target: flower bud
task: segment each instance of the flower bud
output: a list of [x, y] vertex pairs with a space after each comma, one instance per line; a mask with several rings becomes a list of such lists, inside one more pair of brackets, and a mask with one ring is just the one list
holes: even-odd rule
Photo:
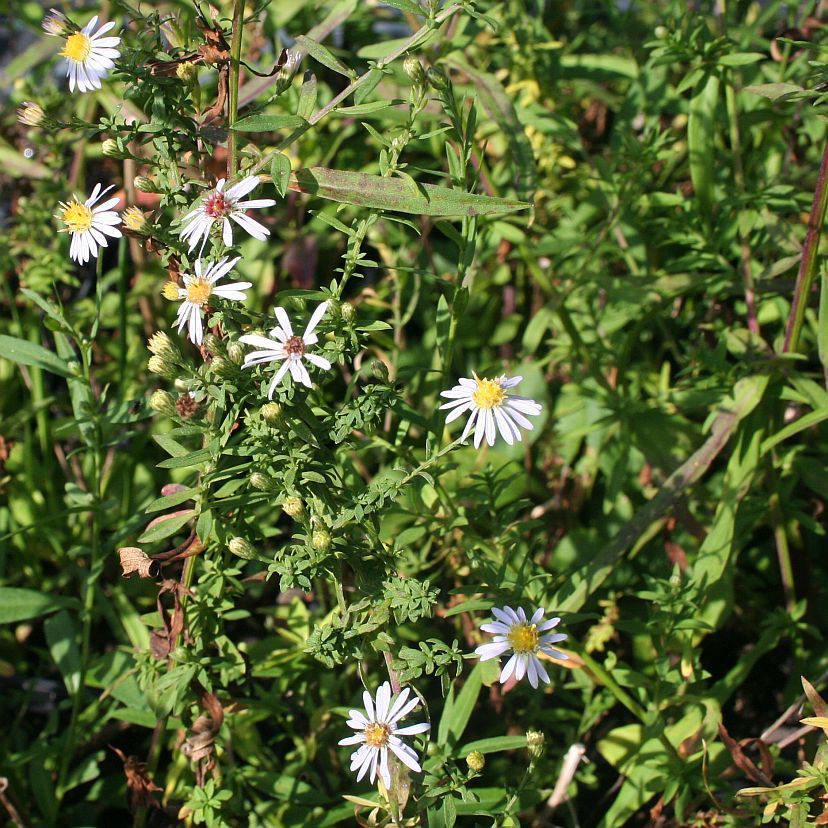
[[356, 312], [354, 307], [351, 303], [347, 302], [342, 302], [340, 306], [340, 312], [342, 319], [346, 322], [350, 322], [354, 317]]
[[255, 549], [246, 539], [237, 536], [232, 538], [227, 545], [229, 550], [233, 555], [248, 560], [257, 558], [257, 553]]
[[156, 185], [152, 180], [145, 176], [137, 176], [134, 180], [134, 187], [141, 192], [150, 193], [156, 192]]
[[163, 297], [169, 301], [175, 301], [179, 300], [179, 289], [177, 283], [172, 281], [167, 281], [164, 285], [161, 292], [162, 292]]
[[212, 333], [208, 333], [204, 336], [203, 345], [208, 353], [213, 356], [224, 356], [224, 347], [221, 339]]
[[543, 752], [545, 740], [545, 736], [541, 731], [529, 730], [526, 732], [527, 748], [532, 758], [538, 758]]
[[26, 125], [34, 127], [42, 125], [45, 119], [45, 112], [39, 104], [27, 101], [24, 101], [23, 105], [17, 110], [18, 117], [18, 121]]
[[437, 67], [432, 66], [427, 71], [427, 79], [429, 84], [438, 91], [445, 92], [449, 87], [449, 81], [447, 76], [443, 70]]
[[270, 402], [263, 405], [260, 410], [260, 415], [267, 425], [271, 427], [279, 426], [282, 413], [282, 406], [279, 404], [274, 402]]
[[241, 365], [244, 359], [245, 354], [245, 350], [241, 343], [232, 340], [227, 347], [227, 356], [229, 360], [237, 365]]
[[304, 506], [300, 498], [296, 496], [287, 496], [282, 504], [282, 510], [289, 516], [293, 518], [299, 517], [304, 512]]
[[417, 57], [413, 55], [409, 55], [404, 61], [403, 65], [403, 69], [405, 73], [412, 82], [413, 86], [426, 87], [428, 84], [428, 78], [424, 69], [421, 63]]
[[372, 373], [376, 379], [382, 382], [387, 383], [389, 379], [389, 371], [387, 365], [382, 360], [376, 359], [371, 364]]
[[177, 77], [183, 82], [192, 84], [196, 81], [198, 73], [198, 67], [190, 61], [184, 61], [177, 66], [176, 71]]
[[137, 233], [146, 233], [148, 229], [147, 215], [136, 206], [131, 206], [124, 210], [121, 216], [122, 223], [127, 229]]
[[107, 138], [102, 143], [102, 152], [104, 156], [118, 158], [123, 158], [128, 154], [124, 152], [115, 139]]
[[250, 483], [252, 487], [260, 491], [265, 491], [263, 492], [271, 491], [273, 487], [273, 481], [267, 476], [259, 472], [253, 472], [250, 477]]
[[175, 378], [177, 372], [175, 366], [166, 358], [157, 354], [153, 354], [148, 361], [148, 368], [150, 372], [157, 374], [171, 380]]
[[42, 22], [42, 28], [49, 36], [65, 36], [70, 33], [71, 27], [66, 16], [58, 10], [51, 8], [49, 13]]
[[167, 391], [160, 389], [153, 392], [149, 401], [149, 405], [152, 410], [170, 417], [175, 416], [176, 412], [176, 407], [172, 397]]
[[214, 356], [210, 364], [212, 371], [218, 376], [224, 378], [228, 378], [233, 376], [237, 369], [235, 365], [223, 357], [221, 356]]
[[325, 552], [331, 547], [331, 537], [328, 531], [324, 529], [315, 529], [311, 536], [311, 544], [316, 551]]
[[477, 773], [481, 772], [485, 766], [485, 757], [480, 751], [471, 751], [466, 758], [466, 763], [470, 771]]
[[149, 339], [147, 344], [150, 353], [169, 358], [173, 358], [177, 355], [175, 347], [167, 334], [162, 331], [158, 331]]

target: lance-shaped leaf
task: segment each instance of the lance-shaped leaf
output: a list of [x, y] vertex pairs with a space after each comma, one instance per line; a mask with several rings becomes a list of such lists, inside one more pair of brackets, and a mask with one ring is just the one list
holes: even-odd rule
[[529, 208], [529, 204], [517, 200], [485, 196], [428, 184], [419, 184], [410, 179], [389, 178], [363, 173], [340, 171], [319, 167], [313, 167], [297, 171], [291, 178], [290, 189], [338, 202], [375, 209], [431, 216], [466, 216], [501, 215]]

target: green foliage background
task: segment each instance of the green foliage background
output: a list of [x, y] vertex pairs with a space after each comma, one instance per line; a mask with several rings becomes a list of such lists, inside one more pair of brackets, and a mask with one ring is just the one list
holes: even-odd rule
[[[160, 292], [175, 256], [187, 255], [172, 225], [200, 190], [226, 171], [227, 123], [200, 124], [198, 114], [216, 100], [217, 71], [202, 66], [195, 84], [153, 71], [151, 62], [191, 54], [205, 41], [193, 6], [183, 2], [64, 10], [83, 23], [94, 13], [125, 23], [122, 61], [100, 93], [71, 97], [55, 73], [55, 40], [40, 34], [41, 7], [16, 1], [7, 11], [12, 58], [2, 66], [0, 298], [0, 765], [6, 814], [26, 825], [326, 825], [387, 823], [393, 815], [348, 772], [343, 715], [391, 672], [422, 694], [433, 732], [418, 744], [425, 772], [399, 784], [406, 824], [658, 826], [811, 824], [821, 810], [825, 768], [814, 728], [797, 734], [802, 675], [818, 686], [825, 676], [825, 533], [828, 306], [822, 257], [803, 244], [825, 143], [823, 35], [811, 4], [546, 2], [520, 1], [435, 4], [288, 1], [247, 5], [244, 60], [266, 73], [293, 38], [311, 33], [299, 72], [261, 79], [242, 68], [239, 115], [235, 141], [242, 166], [275, 178], [259, 190], [280, 203], [267, 212], [270, 241], [241, 240], [239, 274], [255, 284], [245, 305], [217, 309], [210, 323], [223, 334], [202, 354], [176, 333], [165, 377], [147, 371], [147, 339], [174, 319]], [[274, 426], [260, 414], [270, 373], [241, 371], [238, 333], [263, 326], [278, 303], [303, 323], [323, 297], [332, 300], [321, 343], [336, 368], [309, 395], [289, 384], [278, 393], [283, 412]], [[500, 687], [494, 667], [469, 659], [491, 606], [542, 606], [562, 616], [571, 662], [551, 665], [550, 688]], [[516, 447], [457, 447], [444, 429], [438, 394], [471, 373], [523, 375], [520, 391], [544, 404], [544, 414]], [[73, 266], [53, 215], [57, 202], [109, 182], [150, 214], [151, 230], [109, 247], [98, 271]], [[190, 586], [180, 596], [186, 625], [169, 657], [152, 651], [150, 635], [173, 609], [173, 592], [153, 580], [121, 578], [117, 549], [135, 545], [154, 555], [181, 545], [194, 530], [204, 552], [164, 567], [163, 578]], [[147, 763], [165, 808], [129, 808], [123, 762], [108, 746]], [[208, 773], [183, 750], [211, 695], [224, 709]], [[148, 403], [159, 386], [176, 402], [194, 393], [196, 413], [159, 415]], [[26, 99], [40, 103], [51, 120], [35, 129], [17, 123], [12, 110]], [[403, 52], [382, 72], [375, 64], [425, 26], [410, 48], [424, 69], [403, 69]], [[556, 780], [580, 751], [563, 805], [552, 798]], [[350, 81], [372, 71], [356, 95], [324, 111]], [[280, 509], [287, 496], [300, 496], [306, 508], [295, 521]], [[482, 772], [470, 772], [464, 758], [475, 749], [487, 756]], [[764, 737], [768, 751], [736, 746], [733, 740]], [[527, 748], [527, 729], [544, 733], [545, 748]], [[450, 190], [428, 200], [414, 182]], [[152, 180], [150, 195], [133, 185], [138, 173]], [[233, 6], [217, 17], [230, 35]], [[346, 174], [370, 173], [373, 190]]]

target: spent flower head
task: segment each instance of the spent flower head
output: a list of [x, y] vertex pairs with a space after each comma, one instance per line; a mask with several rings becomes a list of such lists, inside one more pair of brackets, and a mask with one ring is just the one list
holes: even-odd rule
[[367, 774], [373, 785], [378, 773], [386, 789], [391, 787], [391, 775], [389, 765], [389, 752], [414, 772], [422, 772], [416, 752], [401, 740], [401, 736], [413, 735], [427, 732], [431, 728], [427, 722], [399, 727], [399, 723], [421, 703], [419, 697], [409, 700], [410, 688], [404, 688], [397, 697], [392, 697], [391, 685], [386, 680], [377, 690], [375, 699], [367, 690], [362, 694], [366, 713], [353, 709], [349, 711], [348, 726], [358, 732], [354, 735], [340, 740], [339, 745], [360, 745], [351, 755], [351, 771], [357, 772], [357, 782]]
[[446, 425], [468, 411], [472, 412], [460, 438], [464, 442], [474, 429], [474, 446], [478, 449], [485, 435], [488, 446], [493, 446], [498, 432], [509, 445], [522, 440], [520, 427], [530, 430], [534, 427], [525, 415], [537, 416], [542, 412], [542, 406], [531, 399], [509, 394], [508, 389], [515, 387], [522, 379], [521, 375], [509, 378], [504, 375], [491, 379], [481, 378], [474, 374], [472, 379], [460, 377], [459, 384], [440, 394], [451, 401], [441, 405], [439, 409], [452, 409], [446, 419]]
[[42, 27], [47, 35], [63, 37], [69, 34], [73, 28], [68, 19], [63, 13], [51, 7], [50, 11], [42, 21]]
[[481, 625], [481, 630], [495, 634], [492, 642], [482, 645], [475, 650], [481, 661], [497, 658], [511, 651], [511, 656], [501, 671], [500, 682], [504, 683], [514, 675], [519, 682], [526, 674], [532, 687], [537, 689], [539, 680], [549, 683], [549, 677], [540, 659], [539, 654], [562, 660], [568, 659], [567, 655], [550, 646], [566, 639], [566, 634], [551, 634], [547, 632], [559, 624], [561, 618], [555, 617], [543, 622], [544, 609], [539, 607], [529, 619], [521, 606], [515, 610], [507, 606], [502, 608], [491, 608], [495, 621]]
[[25, 101], [17, 110], [18, 120], [22, 124], [34, 127], [40, 126], [44, 123], [46, 116], [44, 111], [40, 105], [29, 101]]
[[316, 354], [310, 353], [306, 350], [318, 342], [318, 337], [314, 331], [327, 310], [328, 302], [322, 302], [314, 311], [302, 336], [295, 335], [290, 321], [284, 309], [280, 307], [275, 308], [275, 314], [279, 324], [269, 332], [276, 339], [272, 339], [256, 334], [248, 334], [239, 338], [240, 342], [259, 348], [246, 356], [244, 362], [245, 368], [260, 364], [282, 360], [283, 362], [271, 381], [268, 391], [268, 397], [272, 399], [275, 388], [289, 370], [294, 382], [301, 383], [310, 388], [312, 384], [304, 360], [324, 370], [329, 370], [332, 366], [328, 360]]

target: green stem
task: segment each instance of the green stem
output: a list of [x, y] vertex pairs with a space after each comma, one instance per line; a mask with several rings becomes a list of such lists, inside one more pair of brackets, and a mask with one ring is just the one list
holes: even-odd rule
[[244, 10], [244, 0], [234, 0], [233, 11], [230, 69], [229, 74], [228, 107], [228, 179], [232, 179], [236, 174], [238, 167], [238, 142], [233, 127], [237, 120], [238, 114], [238, 101], [240, 70], [240, 62], [243, 32]]
[[[95, 413], [93, 436], [88, 447], [91, 451], [93, 468], [90, 488], [94, 498], [90, 518], [90, 555], [84, 588], [83, 600], [80, 663], [78, 674], [78, 683], [73, 696], [70, 719], [63, 747], [56, 788], [56, 803], [58, 807], [66, 791], [67, 778], [78, 739], [78, 726], [85, 689], [90, 655], [91, 631], [95, 600], [95, 587], [103, 569], [100, 538], [101, 528], [99, 510], [103, 495], [102, 475], [103, 455], [99, 412]], [[92, 329], [92, 338], [81, 342], [83, 380], [90, 388], [90, 397], [95, 398], [92, 386], [92, 368], [94, 339], [100, 315], [102, 292], [102, 255], [97, 258], [96, 314]]]
[[786, 329], [782, 353], [797, 351], [809, 295], [818, 268], [818, 253], [822, 227], [828, 202], [828, 144], [826, 144], [823, 154], [808, 223], [808, 228], [802, 252], [802, 256], [795, 286], [791, 310]]

